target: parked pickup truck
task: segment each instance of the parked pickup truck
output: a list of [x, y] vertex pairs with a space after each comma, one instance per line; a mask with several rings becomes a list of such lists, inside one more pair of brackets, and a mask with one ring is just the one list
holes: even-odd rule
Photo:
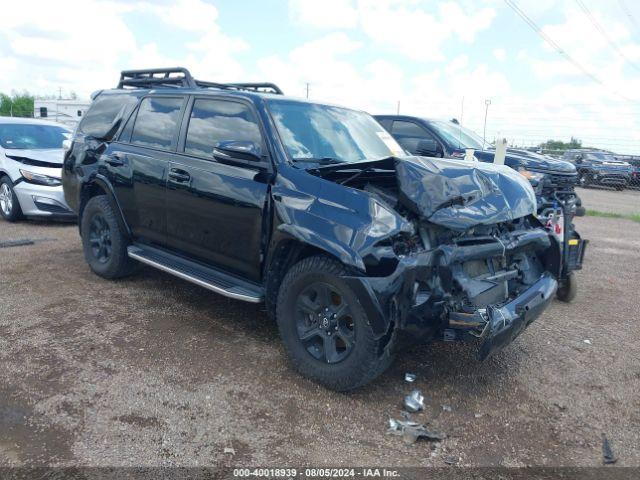
[[632, 169], [629, 163], [619, 160], [611, 153], [585, 149], [573, 149], [565, 152], [562, 158], [575, 164], [578, 171], [578, 182], [580, 186], [585, 187], [593, 185], [598, 185], [614, 187], [617, 190], [624, 190], [629, 184], [632, 178]]
[[524, 176], [506, 166], [409, 156], [373, 118], [365, 112], [285, 97], [274, 84], [222, 84], [195, 80], [185, 68], [123, 71], [117, 88], [98, 92], [77, 130], [63, 165], [64, 196], [81, 219], [79, 227], [86, 261], [96, 274], [111, 279], [129, 275], [138, 261], [234, 299], [265, 303], [268, 314], [276, 319], [286, 351], [297, 371], [334, 390], [351, 390], [372, 380], [390, 364], [394, 353], [412, 343], [433, 340], [473, 340], [482, 359], [510, 343], [545, 310], [555, 295], [561, 266], [559, 242], [536, 217], [536, 195]]

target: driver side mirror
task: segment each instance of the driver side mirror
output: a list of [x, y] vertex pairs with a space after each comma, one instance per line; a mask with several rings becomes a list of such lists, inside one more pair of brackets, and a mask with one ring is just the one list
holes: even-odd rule
[[216, 143], [216, 144], [213, 150], [213, 156], [221, 160], [230, 160], [234, 159], [245, 160], [254, 162], [258, 162], [262, 161], [262, 155], [260, 146], [254, 142], [248, 141], [223, 141]]
[[416, 150], [416, 154], [426, 156], [436, 157], [442, 155], [442, 150], [438, 143], [433, 139], [424, 139], [419, 141]]

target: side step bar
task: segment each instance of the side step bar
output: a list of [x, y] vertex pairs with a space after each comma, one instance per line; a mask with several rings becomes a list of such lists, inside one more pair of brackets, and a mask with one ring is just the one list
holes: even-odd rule
[[188, 281], [228, 297], [253, 303], [263, 302], [264, 292], [261, 286], [244, 280], [219, 270], [183, 258], [160, 249], [136, 244], [128, 247], [128, 256], [131, 258]]

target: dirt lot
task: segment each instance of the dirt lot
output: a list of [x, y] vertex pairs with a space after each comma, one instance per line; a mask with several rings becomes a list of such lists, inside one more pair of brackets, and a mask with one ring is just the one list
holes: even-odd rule
[[636, 214], [640, 214], [640, 188], [629, 189], [619, 192], [607, 187], [591, 187], [577, 189], [585, 208], [602, 212], [624, 214], [622, 215]]
[[[444, 466], [443, 458], [453, 456], [463, 465], [602, 465], [601, 433], [608, 435], [622, 466], [640, 466], [640, 337], [638, 305], [640, 224], [625, 220], [586, 217], [578, 220], [579, 229], [591, 242], [577, 300], [569, 305], [557, 302], [506, 350], [482, 364], [475, 361], [468, 345], [431, 344], [400, 355], [390, 370], [374, 383], [351, 395], [331, 393], [290, 371], [275, 329], [260, 307], [229, 300], [148, 267], [129, 279], [110, 283], [92, 274], [84, 262], [76, 227], [33, 223], [9, 224], [0, 220], [0, 240], [27, 238], [50, 239], [33, 245], [0, 249], [0, 465], [203, 465], [234, 466], [335, 465]], [[415, 416], [449, 435], [442, 443], [405, 446], [399, 438], [385, 434], [388, 413], [398, 417], [401, 398], [408, 388], [403, 379], [405, 370], [415, 372], [426, 398], [427, 412]]]

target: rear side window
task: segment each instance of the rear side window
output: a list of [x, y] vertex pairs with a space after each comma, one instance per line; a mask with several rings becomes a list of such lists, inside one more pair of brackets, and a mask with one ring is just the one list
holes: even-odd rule
[[79, 126], [79, 131], [87, 135], [99, 137], [106, 133], [122, 108], [132, 108], [137, 102], [137, 98], [132, 95], [124, 94], [106, 95], [104, 94], [99, 96], [94, 100]]
[[202, 156], [212, 156], [213, 150], [218, 142], [231, 141], [250, 141], [261, 146], [261, 137], [259, 127], [256, 119], [251, 109], [243, 103], [220, 100], [196, 99], [191, 112], [185, 144], [185, 153]]
[[131, 137], [131, 143], [159, 149], [171, 149], [175, 146], [180, 119], [180, 115], [184, 99], [181, 97], [147, 97], [141, 102]]

